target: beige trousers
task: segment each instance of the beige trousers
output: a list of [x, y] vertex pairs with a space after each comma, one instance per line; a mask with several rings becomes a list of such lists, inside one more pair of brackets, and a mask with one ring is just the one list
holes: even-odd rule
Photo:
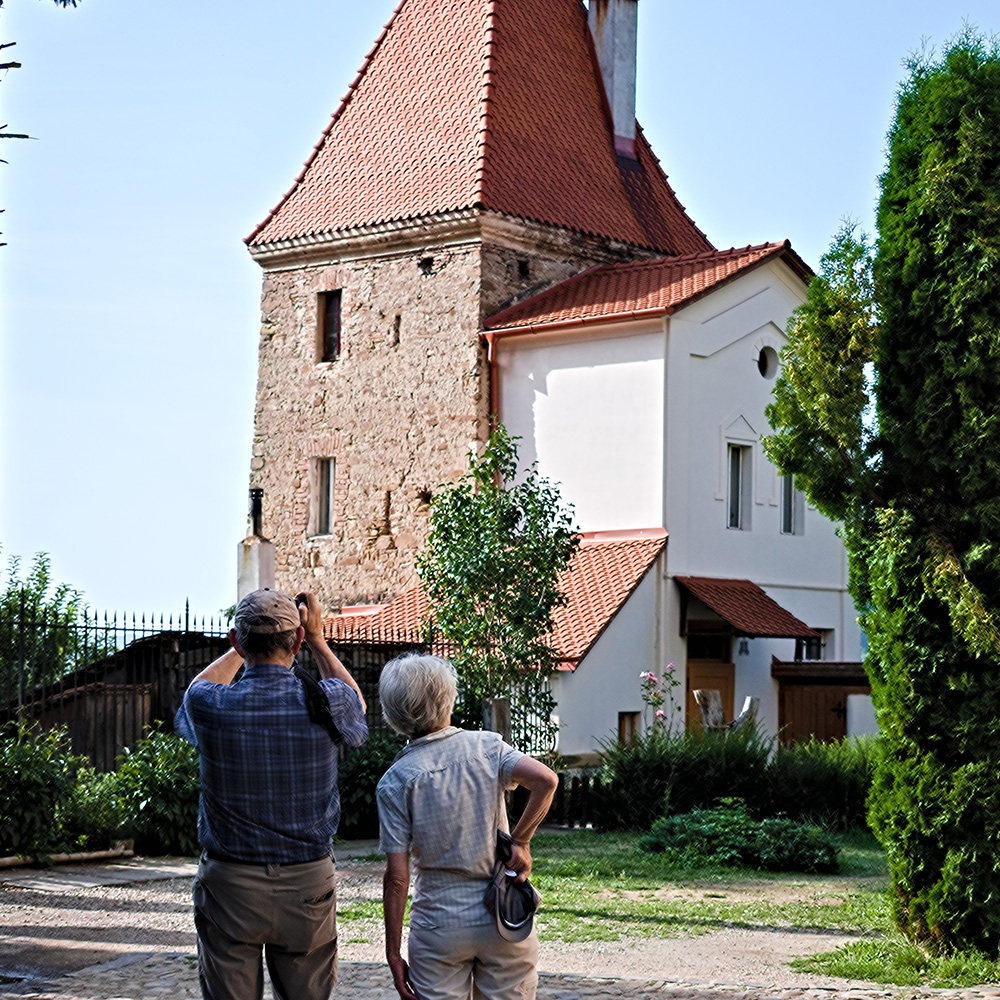
[[337, 933], [335, 911], [334, 863], [331, 858], [295, 865], [244, 865], [212, 860], [202, 856], [193, 890], [201, 988], [205, 1000], [261, 1000], [263, 993], [263, 953], [277, 1000], [328, 1000], [337, 978]]
[[432, 929], [410, 927], [408, 942], [408, 960], [411, 981], [421, 1000], [492, 1000], [534, 1000], [537, 987], [538, 940], [535, 929], [525, 941], [512, 943], [501, 937], [494, 924], [463, 928]]

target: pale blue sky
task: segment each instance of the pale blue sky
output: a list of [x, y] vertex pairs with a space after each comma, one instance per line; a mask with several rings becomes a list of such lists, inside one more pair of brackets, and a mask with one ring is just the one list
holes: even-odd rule
[[[59, 9], [49, 0], [6, 0], [0, 34], [23, 65], [0, 83], [0, 122], [38, 139], [4, 143], [0, 168], [0, 226], [9, 245], [0, 249], [0, 542], [6, 555], [50, 552], [56, 577], [80, 587], [95, 608], [177, 612], [189, 596], [194, 611], [212, 613], [235, 598], [236, 544], [244, 535], [258, 335], [260, 273], [241, 243], [293, 181], [393, 8], [396, 0], [214, 0], [137, 3], [133, 0], [83, 0], [77, 9]], [[996, 0], [843, 0], [838, 4], [641, 1], [637, 114], [678, 195], [698, 224], [719, 248], [786, 239], [814, 266], [843, 217], [850, 215], [870, 229], [886, 134], [904, 58], [926, 39], [939, 46], [969, 21], [988, 34], [1000, 30]]]

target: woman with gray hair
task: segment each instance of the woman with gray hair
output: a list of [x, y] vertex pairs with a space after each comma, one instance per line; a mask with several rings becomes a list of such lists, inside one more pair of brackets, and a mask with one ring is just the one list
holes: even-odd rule
[[[400, 1000], [467, 1000], [475, 986], [476, 994], [492, 1000], [532, 1000], [536, 993], [538, 945], [534, 926], [527, 935], [501, 935], [496, 919], [483, 903], [496, 861], [497, 830], [508, 831], [503, 791], [519, 784], [529, 791], [526, 807], [511, 834], [511, 856], [506, 865], [523, 883], [531, 871], [530, 840], [548, 810], [557, 782], [556, 774], [540, 762], [517, 751], [493, 732], [460, 730], [450, 724], [457, 691], [456, 670], [447, 659], [410, 653], [386, 664], [378, 686], [384, 719], [409, 740], [377, 786], [381, 850], [388, 856], [383, 891], [387, 959]], [[401, 956], [402, 925], [409, 887], [411, 855], [415, 866], [407, 962]]]

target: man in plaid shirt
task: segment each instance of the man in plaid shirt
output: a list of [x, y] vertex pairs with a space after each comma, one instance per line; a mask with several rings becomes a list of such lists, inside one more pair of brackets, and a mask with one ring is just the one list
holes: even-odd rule
[[[196, 675], [175, 718], [176, 729], [199, 751], [201, 787], [198, 829], [203, 851], [194, 890], [200, 980], [204, 1000], [254, 1000], [263, 996], [262, 953], [266, 958], [276, 997], [298, 1000], [327, 1000], [335, 983], [337, 947], [334, 875], [331, 840], [340, 819], [336, 748], [328, 730], [310, 719], [303, 684], [292, 671], [294, 657], [304, 641], [317, 663], [333, 721], [346, 743], [357, 747], [366, 739], [365, 704], [357, 683], [325, 642], [319, 605], [312, 594], [288, 596], [265, 588], [252, 593], [239, 602], [229, 636], [233, 648]], [[247, 667], [239, 682], [231, 683], [243, 663]]]

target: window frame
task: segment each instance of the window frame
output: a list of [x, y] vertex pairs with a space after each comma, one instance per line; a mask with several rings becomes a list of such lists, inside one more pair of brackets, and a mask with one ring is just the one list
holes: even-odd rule
[[340, 357], [342, 344], [343, 319], [343, 300], [342, 289], [333, 289], [318, 293], [317, 302], [317, 338], [316, 343], [317, 363], [332, 363]]
[[746, 444], [731, 441], [727, 443], [726, 464], [726, 529], [745, 531], [750, 530], [752, 503], [752, 448]]
[[335, 523], [336, 461], [334, 457], [318, 457], [312, 459], [310, 465], [310, 495], [308, 536], [313, 537], [331, 536]]

